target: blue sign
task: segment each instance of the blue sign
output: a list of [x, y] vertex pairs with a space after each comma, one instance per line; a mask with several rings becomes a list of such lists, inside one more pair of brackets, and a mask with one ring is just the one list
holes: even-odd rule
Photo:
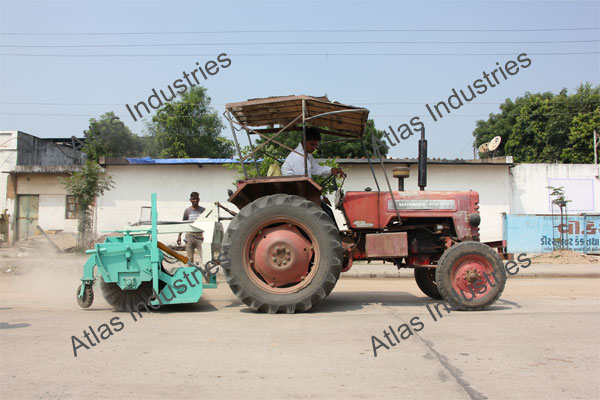
[[563, 216], [563, 224], [559, 216], [518, 215], [505, 214], [503, 218], [503, 235], [507, 243], [507, 253], [541, 253], [550, 252], [561, 248], [584, 253], [600, 251], [600, 215]]

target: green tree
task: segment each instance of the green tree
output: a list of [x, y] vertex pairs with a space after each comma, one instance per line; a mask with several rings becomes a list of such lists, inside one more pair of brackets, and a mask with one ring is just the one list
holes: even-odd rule
[[593, 130], [600, 128], [598, 124], [600, 100], [600, 86], [593, 87], [588, 83], [580, 85], [575, 94], [569, 94], [565, 88], [557, 96], [549, 92], [532, 94], [528, 93], [514, 101], [508, 99], [500, 106], [501, 112], [497, 114], [491, 114], [487, 121], [479, 120], [473, 133], [477, 146], [489, 141], [495, 136], [499, 136], [503, 139], [500, 148], [496, 151], [497, 155], [513, 155], [515, 162], [559, 162], [570, 163], [593, 162]]
[[100, 156], [125, 157], [140, 156], [144, 151], [144, 140], [136, 135], [122, 122], [115, 116], [114, 112], [110, 111], [100, 116], [98, 120], [91, 118], [88, 130], [84, 131], [85, 141], [82, 151], [87, 154], [88, 158], [97, 162]]
[[594, 152], [593, 145], [594, 141], [593, 136], [594, 129], [600, 135], [600, 106], [592, 113], [581, 114], [574, 117], [571, 125], [566, 148], [561, 151], [561, 159], [563, 162], [582, 163], [593, 163], [594, 159]]
[[200, 86], [196, 86], [189, 91], [182, 94], [180, 100], [167, 103], [159, 109], [148, 126], [148, 130], [154, 138], [154, 155], [163, 158], [193, 158], [197, 157], [220, 158], [227, 158], [233, 156], [233, 148], [230, 142], [223, 138], [220, 134], [224, 126], [217, 112], [210, 109], [210, 97], [206, 94], [206, 89]]
[[86, 163], [80, 171], [74, 173], [68, 178], [60, 178], [61, 182], [65, 185], [67, 193], [74, 196], [77, 202], [79, 215], [78, 220], [78, 250], [84, 250], [91, 240], [92, 216], [92, 211], [91, 206], [94, 204], [96, 197], [113, 188], [113, 182], [110, 176], [105, 176], [104, 171], [94, 160], [87, 160]]

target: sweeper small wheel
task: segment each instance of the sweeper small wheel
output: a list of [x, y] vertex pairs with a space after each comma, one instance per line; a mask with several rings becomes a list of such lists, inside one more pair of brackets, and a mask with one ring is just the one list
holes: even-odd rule
[[94, 298], [93, 290], [91, 285], [87, 284], [86, 285], [84, 292], [83, 298], [78, 297], [81, 290], [81, 285], [78, 287], [76, 295], [77, 297], [77, 301], [80, 307], [84, 308], [88, 308], [92, 305]]

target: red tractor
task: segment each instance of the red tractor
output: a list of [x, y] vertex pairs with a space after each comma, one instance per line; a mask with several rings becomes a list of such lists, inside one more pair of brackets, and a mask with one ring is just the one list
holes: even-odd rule
[[[419, 142], [419, 191], [409, 192], [403, 190], [403, 181], [408, 175], [408, 168], [395, 168], [392, 173], [398, 180], [398, 190], [392, 190], [386, 175], [388, 190], [372, 190], [343, 192], [333, 177], [328, 181], [336, 188], [335, 205], [344, 215], [347, 230], [339, 230], [335, 222], [320, 207], [322, 188], [308, 176], [305, 157], [305, 176], [248, 177], [246, 161], [256, 156], [264, 145], [272, 142], [294, 151], [276, 140], [278, 135], [291, 131], [303, 131], [306, 141], [306, 126], [312, 126], [327, 134], [341, 136], [344, 140], [361, 139], [369, 111], [364, 109], [329, 101], [326, 97], [288, 96], [252, 100], [227, 104], [225, 115], [230, 123], [245, 176], [228, 199], [241, 210], [232, 220], [223, 240], [221, 263], [227, 281], [234, 294], [250, 307], [261, 312], [305, 312], [326, 298], [334, 287], [341, 273], [349, 270], [354, 260], [386, 260], [395, 263], [398, 268], [413, 268], [418, 286], [428, 297], [445, 300], [459, 310], [479, 310], [493, 303], [500, 297], [506, 283], [506, 274], [502, 260], [496, 251], [479, 241], [478, 193], [473, 191], [463, 192], [440, 192], [424, 191], [426, 184], [426, 142], [423, 136]], [[252, 152], [243, 158], [236, 133], [242, 129], [246, 131]], [[252, 143], [251, 134], [266, 138], [257, 148]]]

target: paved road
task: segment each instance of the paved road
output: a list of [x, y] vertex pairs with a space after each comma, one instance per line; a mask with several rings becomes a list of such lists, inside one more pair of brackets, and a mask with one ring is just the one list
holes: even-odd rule
[[[567, 277], [572, 278], [576, 277], [581, 278], [600, 278], [600, 264], [531, 264], [526, 268], [522, 268], [528, 263], [519, 263], [516, 265], [512, 264], [508, 265], [511, 273], [506, 275], [509, 279], [534, 278], [563, 278]], [[349, 272], [344, 273], [344, 277], [349, 278], [387, 278], [414, 279], [414, 270], [406, 268], [399, 269], [393, 264], [374, 261], [373, 263], [359, 262], [355, 263]], [[505, 261], [505, 267], [509, 261]]]
[[[214, 290], [207, 290], [203, 299], [196, 305], [165, 307], [134, 322], [129, 314], [112, 312], [97, 290], [97, 299], [90, 310], [82, 310], [76, 305], [74, 294], [80, 272], [66, 267], [58, 271], [0, 277], [0, 398], [5, 399], [119, 398], [294, 399], [316, 398], [515, 399], [597, 399], [600, 395], [600, 279], [511, 279], [500, 301], [486, 312], [451, 312], [434, 322], [426, 306], [436, 303], [422, 295], [414, 282], [407, 279], [342, 279], [326, 302], [309, 313], [294, 315], [265, 315], [252, 313], [236, 299], [225, 284]], [[90, 349], [79, 348], [77, 358], [73, 356], [72, 334], [84, 340], [83, 329], [96, 329], [111, 320], [125, 324]], [[392, 348], [382, 331], [408, 324], [415, 317], [425, 325]], [[391, 348], [380, 347], [374, 357], [372, 336], [378, 337]]]

